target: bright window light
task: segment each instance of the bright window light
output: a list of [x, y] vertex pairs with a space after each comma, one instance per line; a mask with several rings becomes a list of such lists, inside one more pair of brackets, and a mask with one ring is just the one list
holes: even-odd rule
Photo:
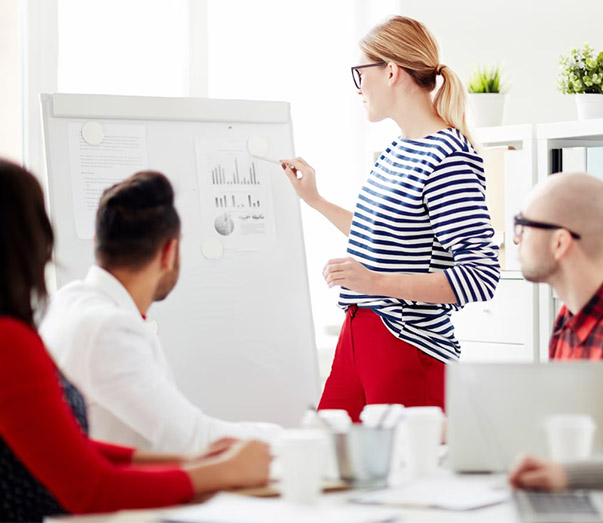
[[59, 92], [100, 94], [163, 96], [186, 96], [188, 92], [188, 0], [58, 0], [59, 32], [58, 88]]

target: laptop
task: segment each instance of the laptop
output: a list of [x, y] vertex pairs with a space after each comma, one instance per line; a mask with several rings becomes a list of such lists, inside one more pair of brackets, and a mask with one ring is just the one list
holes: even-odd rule
[[576, 361], [572, 362], [526, 363], [459, 363], [446, 366], [446, 395], [448, 456], [450, 467], [457, 472], [503, 472], [508, 470], [519, 454], [528, 454], [549, 457], [544, 427], [547, 416], [555, 414], [587, 414], [593, 417], [597, 426], [594, 441], [593, 454], [603, 454], [603, 362]]
[[579, 490], [555, 493], [549, 492], [518, 490], [513, 493], [513, 503], [520, 519], [524, 523], [603, 523], [603, 492], [585, 491]]

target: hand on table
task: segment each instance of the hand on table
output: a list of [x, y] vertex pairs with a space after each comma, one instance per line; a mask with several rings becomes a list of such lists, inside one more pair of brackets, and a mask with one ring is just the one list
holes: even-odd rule
[[202, 459], [212, 457], [219, 455], [232, 447], [236, 443], [240, 440], [228, 437], [225, 437], [217, 440], [208, 445], [200, 456], [198, 456], [194, 459]]
[[235, 443], [226, 451], [222, 453], [218, 459], [222, 458], [229, 463], [233, 471], [234, 475], [232, 487], [253, 487], [266, 485], [269, 479], [270, 465], [272, 458], [269, 445], [264, 442], [257, 440], [251, 440], [249, 441], [240, 441]]
[[567, 474], [563, 465], [550, 461], [537, 458], [530, 456], [526, 456], [519, 459], [509, 473], [509, 482], [514, 488], [541, 489], [555, 491], [563, 490], [567, 488], [568, 484]]

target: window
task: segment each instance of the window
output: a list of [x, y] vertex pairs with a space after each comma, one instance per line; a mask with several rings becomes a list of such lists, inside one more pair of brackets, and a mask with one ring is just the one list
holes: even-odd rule
[[[357, 41], [375, 21], [392, 12], [392, 4], [384, 1], [373, 13], [367, 2], [351, 2], [347, 0], [284, 2], [277, 0], [208, 0], [209, 36], [209, 96], [216, 98], [238, 98], [289, 101], [291, 106], [296, 154], [302, 156], [316, 169], [319, 191], [328, 199], [351, 210], [361, 182], [371, 165], [372, 153], [366, 144], [365, 133], [368, 125], [350, 73], [350, 66], [358, 62], [360, 54]], [[302, 204], [305, 240], [312, 305], [319, 347], [323, 338], [337, 329], [344, 319], [336, 304], [338, 291], [327, 287], [322, 277], [322, 270], [328, 258], [345, 256], [346, 238], [315, 211]]]
[[58, 7], [59, 45], [58, 68], [58, 91], [72, 93], [110, 94], [160, 96], [188, 96], [188, 2], [184, 0], [105, 0], [99, 1], [59, 0]]

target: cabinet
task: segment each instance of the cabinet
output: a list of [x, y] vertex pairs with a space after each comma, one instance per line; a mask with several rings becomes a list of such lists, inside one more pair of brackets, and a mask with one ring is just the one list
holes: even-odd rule
[[461, 361], [533, 361], [532, 343], [534, 324], [533, 320], [534, 294], [531, 284], [524, 281], [520, 273], [511, 273], [507, 272], [501, 280], [493, 299], [487, 302], [470, 303], [460, 312], [453, 315], [456, 334], [462, 346]]
[[[476, 135], [483, 146], [486, 159], [486, 180], [488, 203], [493, 219], [495, 237], [501, 250], [501, 280], [492, 301], [469, 304], [453, 315], [453, 322], [462, 350], [461, 361], [539, 361], [539, 303], [537, 286], [523, 280], [517, 258], [517, 248], [513, 243], [513, 216], [520, 211], [523, 203], [537, 179], [537, 154], [535, 130], [534, 125], [521, 125], [479, 128]], [[501, 148], [492, 161], [488, 163], [489, 148]], [[504, 176], [504, 181], [496, 180], [497, 176]]]

